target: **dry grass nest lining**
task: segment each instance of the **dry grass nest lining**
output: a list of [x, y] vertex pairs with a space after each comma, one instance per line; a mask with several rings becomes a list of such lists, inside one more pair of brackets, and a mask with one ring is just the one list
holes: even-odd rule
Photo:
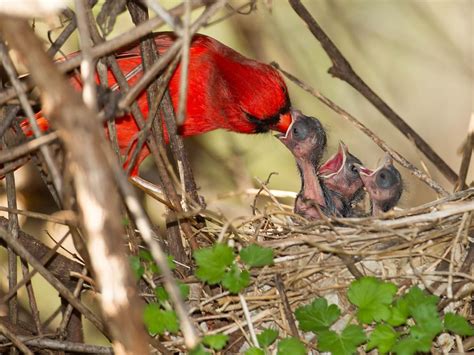
[[[244, 295], [251, 314], [252, 323], [257, 329], [263, 324], [267, 327], [271, 322], [283, 331], [289, 331], [283, 308], [282, 296], [275, 287], [275, 275], [280, 274], [284, 283], [284, 288], [293, 312], [297, 307], [310, 302], [316, 297], [324, 296], [332, 303], [338, 304], [344, 312], [350, 305], [346, 298], [347, 287], [354, 278], [347, 266], [347, 260], [351, 261], [363, 275], [376, 277], [393, 282], [403, 291], [412, 286], [417, 285], [438, 295], [453, 300], [449, 305], [450, 309], [465, 312], [469, 309], [469, 296], [472, 292], [473, 278], [471, 271], [472, 257], [470, 249], [474, 227], [471, 216], [474, 211], [474, 189], [470, 189], [421, 206], [389, 214], [381, 218], [333, 219], [311, 223], [296, 223], [294, 218], [288, 218], [288, 213], [273, 210], [245, 221], [221, 226], [220, 231], [214, 230], [220, 241], [230, 239], [243, 246], [253, 242], [274, 249], [274, 265], [252, 270], [252, 283]], [[229, 334], [242, 329], [246, 322], [238, 296], [224, 292], [193, 304], [211, 316], [197, 317], [197, 321], [224, 318], [236, 321], [220, 329], [212, 329], [211, 333], [223, 332]]]

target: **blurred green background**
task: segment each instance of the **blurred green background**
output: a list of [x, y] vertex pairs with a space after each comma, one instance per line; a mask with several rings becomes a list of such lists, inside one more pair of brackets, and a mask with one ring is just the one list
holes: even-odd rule
[[[363, 79], [441, 155], [456, 172], [459, 168], [461, 158], [457, 151], [466, 135], [473, 106], [473, 30], [474, 2], [470, 0], [312, 0], [303, 2]], [[330, 60], [304, 24], [284, 0], [261, 0], [256, 2], [257, 8], [248, 15], [237, 15], [201, 30], [247, 56], [265, 62], [276, 61], [284, 68], [323, 93], [360, 120], [410, 161], [427, 172], [449, 190], [453, 188], [414, 147], [412, 143], [405, 138], [359, 94], [347, 84], [328, 75]], [[259, 186], [258, 180], [265, 181], [271, 172], [278, 172], [270, 180], [269, 188], [297, 192], [301, 186], [293, 158], [284, 146], [270, 134], [247, 136], [217, 131], [186, 140], [197, 181], [210, 209], [221, 211], [228, 219], [251, 214], [250, 206], [253, 196], [225, 197], [243, 192], [248, 188]], [[385, 154], [371, 140], [308, 94], [287, 81], [293, 106], [312, 116], [319, 118], [328, 131], [329, 140], [327, 156], [334, 154], [340, 139], [369, 167], [375, 167]], [[48, 213], [56, 210], [31, 166], [16, 172], [19, 194], [19, 208]], [[399, 207], [410, 207], [436, 198], [435, 193], [400, 167], [407, 188]], [[59, 240], [65, 228], [23, 219], [23, 229], [47, 241], [46, 231]], [[57, 304], [46, 294], [41, 293], [38, 298], [42, 318], [47, 318]], [[156, 223], [161, 223], [163, 211], [160, 205], [152, 199], [144, 198], [144, 202]], [[2, 249], [0, 258], [1, 289], [6, 290], [7, 284], [6, 252]], [[121, 16], [111, 37], [131, 27], [131, 21], [127, 14]], [[157, 177], [150, 159], [142, 170], [142, 175], [152, 181]], [[36, 31], [44, 34], [46, 29], [60, 25], [58, 21], [47, 23], [36, 22]], [[69, 40], [67, 52], [77, 50], [77, 36]], [[41, 278], [35, 276], [34, 284], [42, 288], [47, 287]], [[167, 8], [175, 6], [181, 1], [160, 1]], [[235, 9], [249, 1], [229, 1]], [[52, 32], [53, 39], [61, 32], [57, 29]], [[474, 174], [470, 171], [468, 183], [472, 181]], [[227, 8], [220, 16], [232, 12]], [[1, 205], [7, 206], [4, 197]], [[73, 249], [70, 242], [66, 248]]]

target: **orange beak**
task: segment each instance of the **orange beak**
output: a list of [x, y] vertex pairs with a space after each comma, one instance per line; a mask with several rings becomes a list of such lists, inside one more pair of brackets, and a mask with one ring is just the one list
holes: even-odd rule
[[278, 122], [273, 128], [275, 130], [284, 134], [286, 134], [287, 131], [291, 124], [292, 124], [293, 120], [292, 116], [290, 112], [286, 112], [288, 113], [282, 114], [281, 113], [280, 118]]

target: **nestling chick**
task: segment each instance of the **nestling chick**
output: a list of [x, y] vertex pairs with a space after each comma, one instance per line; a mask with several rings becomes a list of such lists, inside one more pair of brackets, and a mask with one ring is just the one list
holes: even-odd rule
[[360, 165], [356, 165], [364, 185], [370, 197], [371, 205], [371, 213], [374, 217], [392, 209], [397, 204], [401, 197], [403, 190], [403, 186], [401, 174], [398, 171], [393, 164], [392, 158], [387, 154], [382, 165], [380, 167], [373, 171]]
[[362, 165], [362, 162], [356, 157], [350, 153], [348, 147], [341, 141], [337, 152], [331, 157], [319, 168], [318, 172], [320, 183], [324, 185], [329, 191], [334, 204], [337, 211], [342, 217], [352, 216], [352, 206], [362, 198], [364, 193], [363, 184], [358, 171], [356, 165]]
[[293, 121], [285, 135], [277, 135], [281, 142], [291, 151], [295, 158], [301, 178], [301, 189], [297, 196], [294, 209], [296, 213], [308, 219], [317, 219], [321, 218], [320, 211], [333, 211], [335, 207], [331, 205], [331, 201], [327, 197], [327, 193], [320, 184], [317, 174], [317, 169], [326, 145], [326, 134], [320, 122], [315, 118], [306, 116], [298, 111], [292, 111]]

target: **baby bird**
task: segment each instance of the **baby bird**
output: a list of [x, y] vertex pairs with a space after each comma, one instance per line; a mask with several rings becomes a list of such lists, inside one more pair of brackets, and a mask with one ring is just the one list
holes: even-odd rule
[[317, 174], [317, 169], [326, 145], [326, 133], [320, 122], [315, 118], [306, 116], [298, 111], [292, 111], [293, 121], [285, 135], [277, 135], [280, 141], [291, 151], [295, 158], [301, 179], [301, 189], [297, 196], [295, 203], [294, 212], [308, 219], [321, 219], [321, 210], [325, 213], [335, 210], [332, 202], [328, 197], [328, 193], [320, 183]]
[[356, 165], [364, 165], [357, 157], [350, 153], [348, 147], [341, 141], [337, 152], [331, 157], [319, 168], [318, 172], [320, 183], [326, 187], [338, 213], [340, 216], [347, 217], [352, 215], [352, 209], [355, 204], [362, 199], [364, 192], [364, 186], [357, 169]]
[[398, 171], [393, 164], [392, 158], [387, 154], [382, 165], [380, 167], [373, 171], [360, 165], [356, 165], [358, 171], [365, 187], [370, 197], [371, 205], [371, 213], [373, 216], [377, 216], [390, 210], [397, 204], [401, 197], [403, 190], [403, 186], [401, 174]]

